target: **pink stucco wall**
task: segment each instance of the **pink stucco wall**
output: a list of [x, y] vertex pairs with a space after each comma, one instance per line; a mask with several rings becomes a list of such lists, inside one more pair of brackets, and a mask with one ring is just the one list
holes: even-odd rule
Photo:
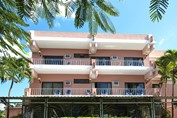
[[[68, 75], [60, 74], [40, 74], [39, 77], [41, 79], [41, 83], [39, 80], [35, 79], [33, 83], [31, 83], [30, 87], [33, 88], [41, 88], [42, 81], [43, 82], [60, 82], [71, 81], [72, 85], [68, 87], [75, 88], [90, 88], [90, 84], [74, 84], [73, 80], [76, 79], [89, 79], [89, 76], [87, 75], [83, 75], [73, 74], [69, 75], [68, 73]], [[144, 77], [145, 76], [137, 75], [99, 75], [97, 79], [90, 81], [93, 82], [108, 82], [119, 81], [119, 85], [118, 88], [124, 88], [125, 86], [125, 82], [140, 82], [144, 83], [145, 82]], [[69, 86], [65, 86], [64, 84], [64, 88]]]
[[14, 116], [16, 116], [20, 114], [21, 114], [21, 110], [23, 109], [19, 108], [10, 108], [9, 116], [10, 118]]
[[[110, 57], [111, 56], [118, 56], [120, 60], [123, 60], [125, 56], [126, 57], [140, 57], [145, 58], [145, 57], [142, 53], [142, 51], [132, 50], [130, 51], [126, 50], [122, 51], [118, 50], [98, 50], [96, 54], [89, 55], [92, 56], [99, 56], [97, 57], [101, 56], [99, 57], [103, 56], [106, 57], [106, 56]], [[43, 49], [45, 48], [41, 49], [41, 56], [44, 55], [60, 56], [64, 56], [65, 54], [69, 54], [73, 57], [74, 57], [74, 53], [80, 53], [87, 54], [89, 53], [88, 50], [84, 49], [83, 50], [77, 49]], [[33, 53], [32, 58], [40, 58], [40, 54], [38, 53]]]

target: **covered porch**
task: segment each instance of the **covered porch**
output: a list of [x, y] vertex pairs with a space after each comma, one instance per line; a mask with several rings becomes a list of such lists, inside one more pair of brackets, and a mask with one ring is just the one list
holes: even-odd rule
[[158, 113], [155, 113], [155, 106], [161, 107], [157, 104], [155, 104], [154, 98], [149, 96], [150, 97], [138, 96], [118, 96], [114, 97], [106, 96], [102, 97], [94, 96], [96, 97], [84, 96], [77, 97], [71, 96], [61, 96], [63, 97], [54, 96], [36, 97], [38, 96], [35, 97], [28, 97], [29, 99], [23, 101], [23, 112], [24, 116], [29, 116], [29, 114], [31, 118], [36, 118], [40, 117], [45, 118], [55, 118], [70, 117], [68, 118], [75, 117], [73, 118], [82, 117], [97, 117], [101, 118], [110, 117], [116, 117], [145, 118], [155, 118], [155, 116], [158, 116]]

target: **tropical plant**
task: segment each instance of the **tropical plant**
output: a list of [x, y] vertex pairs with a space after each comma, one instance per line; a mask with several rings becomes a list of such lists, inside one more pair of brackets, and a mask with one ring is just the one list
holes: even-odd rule
[[16, 116], [10, 117], [13, 118], [22, 118], [24, 117], [20, 114], [19, 114]]
[[0, 110], [0, 118], [5, 118], [5, 111], [3, 110], [4, 111]]
[[161, 118], [171, 118], [171, 115], [169, 110], [168, 109], [164, 109], [162, 106]]
[[166, 9], [167, 9], [169, 4], [169, 0], [151, 0], [150, 3], [150, 8], [149, 6], [150, 10], [149, 8], [150, 14], [150, 18], [154, 23], [154, 21], [158, 21], [161, 20], [166, 11]]
[[168, 52], [167, 50], [165, 54], [166, 56], [166, 57], [169, 62], [169, 63], [171, 70], [170, 69], [171, 73], [172, 77], [171, 75], [172, 81], [172, 118], [174, 118], [174, 105], [173, 104], [174, 100], [173, 96], [174, 98], [174, 86], [176, 82], [177, 78], [177, 50], [168, 50]]
[[25, 45], [21, 45], [19, 41], [23, 39], [24, 40], [28, 42], [29, 42], [29, 35], [26, 31], [21, 28], [23, 27], [27, 27], [28, 25], [29, 24], [25, 23], [23, 19], [14, 11], [18, 10], [16, 9], [16, 5], [14, 1], [12, 0], [13, 1], [6, 0], [2, 0], [0, 3], [0, 53], [2, 53], [8, 50], [12, 51], [13, 53], [17, 55], [17, 54], [22, 56], [24, 56], [12, 47], [15, 45], [24, 52], [23, 50], [24, 46]]
[[[163, 58], [163, 63], [166, 63], [167, 65], [166, 69], [167, 73], [165, 74], [169, 73], [169, 76], [172, 80], [172, 100], [171, 104], [172, 108], [172, 118], [174, 117], [174, 106], [173, 104], [174, 100], [173, 96], [174, 98], [174, 86], [176, 82], [177, 78], [177, 50], [167, 50], [164, 55], [165, 56], [160, 57]], [[162, 76], [164, 76], [163, 73]]]
[[[161, 76], [160, 80], [160, 84], [165, 84], [165, 88], [164, 86], [165, 90], [165, 97], [167, 96], [167, 82], [169, 78], [170, 80], [170, 71], [169, 73], [170, 69], [170, 66], [167, 64], [170, 63], [166, 60], [166, 56], [161, 56], [163, 57], [158, 58], [155, 63], [156, 63], [156, 64], [158, 67], [158, 72]], [[165, 109], [167, 109], [167, 99], [165, 98]]]
[[65, 17], [70, 17], [72, 13], [75, 13], [75, 24], [74, 24], [76, 28], [82, 28], [87, 21], [89, 24], [89, 30], [91, 34], [96, 34], [97, 30], [98, 30], [98, 26], [105, 31], [109, 31], [113, 33], [115, 33], [115, 29], [108, 16], [109, 15], [113, 16], [117, 16], [118, 15], [118, 11], [113, 7], [113, 5], [106, 0], [72, 0], [64, 2], [62, 1], [64, 0], [26, 0], [1, 0], [0, 5], [0, 43], [1, 41], [0, 46], [2, 48], [0, 52], [9, 50], [18, 55], [21, 55], [23, 58], [23, 55], [13, 48], [14, 45], [18, 46], [19, 49], [24, 52], [24, 45], [21, 45], [20, 40], [24, 40], [28, 43], [30, 38], [29, 34], [22, 28], [29, 26], [24, 20], [25, 19], [30, 19], [35, 22], [33, 23], [38, 23], [38, 19], [41, 18], [46, 19], [49, 26], [49, 27], [53, 27], [55, 17], [60, 14], [62, 11], [64, 5], [65, 9]]
[[[0, 60], [0, 80], [3, 84], [3, 82], [11, 81], [11, 83], [8, 94], [8, 97], [10, 97], [11, 91], [14, 83], [20, 83], [23, 79], [28, 78], [30, 81], [31, 76], [31, 72], [29, 68], [29, 61], [28, 61], [25, 59], [21, 58], [17, 58], [13, 57], [14, 58], [5, 57], [1, 57]], [[9, 113], [10, 103], [10, 99], [8, 99], [7, 106], [7, 118], [9, 118]]]
[[75, 17], [74, 24], [76, 28], [81, 28], [84, 26], [85, 22], [88, 22], [89, 26], [89, 31], [91, 35], [96, 35], [98, 28], [99, 27], [106, 32], [109, 31], [112, 33], [115, 33], [115, 29], [113, 25], [108, 16], [108, 15], [113, 16], [118, 16], [119, 13], [118, 12], [115, 8], [109, 1], [105, 0], [70, 0], [70, 2], [67, 2], [65, 6], [66, 6], [66, 16], [71, 15], [74, 11], [75, 13]]

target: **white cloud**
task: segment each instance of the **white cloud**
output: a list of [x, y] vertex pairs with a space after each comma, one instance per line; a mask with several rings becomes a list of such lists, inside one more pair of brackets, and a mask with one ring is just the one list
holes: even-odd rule
[[164, 42], [165, 40], [163, 37], [159, 42], [158, 44], [161, 46]]

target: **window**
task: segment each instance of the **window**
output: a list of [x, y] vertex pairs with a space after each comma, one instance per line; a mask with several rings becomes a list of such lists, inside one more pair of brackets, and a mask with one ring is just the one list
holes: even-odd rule
[[88, 84], [89, 83], [89, 79], [74, 79], [74, 84]]
[[74, 58], [89, 58], [89, 54], [74, 54]]
[[152, 84], [152, 88], [160, 88], [160, 85], [158, 84]]
[[144, 88], [144, 83], [125, 83], [125, 87], [128, 88], [136, 89], [137, 88]]

